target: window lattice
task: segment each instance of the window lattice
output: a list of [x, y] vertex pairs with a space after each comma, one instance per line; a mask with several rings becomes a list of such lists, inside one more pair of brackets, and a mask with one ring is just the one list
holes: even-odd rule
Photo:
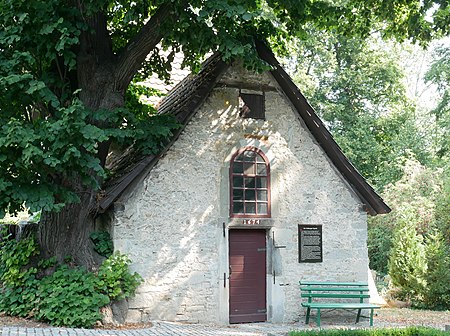
[[231, 216], [236, 217], [270, 217], [270, 182], [269, 165], [266, 158], [255, 148], [240, 150], [231, 162], [230, 178], [231, 190]]

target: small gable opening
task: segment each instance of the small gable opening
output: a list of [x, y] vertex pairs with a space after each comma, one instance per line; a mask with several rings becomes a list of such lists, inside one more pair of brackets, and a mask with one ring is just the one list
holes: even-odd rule
[[254, 94], [244, 93], [240, 92], [239, 97], [239, 113], [240, 117], [244, 118], [261, 119], [265, 120], [265, 111], [264, 94]]
[[230, 166], [230, 217], [255, 217], [266, 218], [270, 217], [270, 171], [269, 162], [261, 150], [253, 147], [247, 147], [239, 150], [232, 158]]

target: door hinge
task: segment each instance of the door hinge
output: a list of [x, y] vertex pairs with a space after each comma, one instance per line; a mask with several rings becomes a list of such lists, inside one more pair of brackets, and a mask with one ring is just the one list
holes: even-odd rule
[[267, 310], [265, 309], [259, 309], [258, 308], [257, 313], [267, 313]]
[[266, 250], [266, 248], [259, 248], [258, 247], [257, 252], [265, 252]]

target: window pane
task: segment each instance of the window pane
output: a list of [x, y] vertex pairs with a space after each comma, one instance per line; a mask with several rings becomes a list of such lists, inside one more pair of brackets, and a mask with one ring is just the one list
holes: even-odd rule
[[253, 188], [254, 190], [255, 186], [255, 178], [253, 177], [249, 177], [251, 178], [246, 177], [245, 180], [245, 187], [248, 188]]
[[244, 174], [247, 175], [254, 175], [255, 173], [255, 166], [254, 164], [249, 162], [246, 162], [242, 165], [244, 165]]
[[243, 163], [235, 162], [233, 164], [233, 173], [238, 173], [242, 174], [243, 172]]
[[233, 202], [233, 213], [244, 213], [244, 203], [242, 202]]
[[254, 151], [246, 151], [242, 154], [244, 158], [244, 161], [250, 162], [254, 162], [257, 155]]
[[243, 200], [244, 198], [244, 190], [242, 189], [234, 189], [233, 192], [233, 200]]
[[263, 190], [257, 190], [257, 200], [260, 201], [267, 201], [267, 191]]
[[258, 214], [267, 214], [268, 212], [268, 204], [266, 203], [258, 203]]
[[254, 217], [260, 215], [268, 215], [269, 209], [269, 175], [268, 166], [264, 160], [264, 156], [253, 150], [245, 150], [237, 155], [232, 163], [230, 176], [231, 180], [231, 194], [232, 213], [237, 215], [248, 215]]
[[233, 187], [240, 187], [242, 188], [244, 186], [243, 181], [244, 183], [244, 178], [240, 176], [233, 176]]
[[245, 213], [248, 214], [255, 214], [256, 212], [256, 204], [253, 202], [246, 202], [245, 205]]
[[255, 200], [255, 190], [245, 190], [245, 200]]
[[236, 157], [234, 160], [234, 162], [240, 162], [244, 161], [244, 153], [242, 153], [237, 156]]
[[267, 178], [263, 177], [264, 178], [257, 178], [256, 181], [257, 181], [256, 186], [258, 188], [267, 188]]
[[257, 164], [257, 174], [260, 175], [267, 175], [266, 167], [265, 164]]

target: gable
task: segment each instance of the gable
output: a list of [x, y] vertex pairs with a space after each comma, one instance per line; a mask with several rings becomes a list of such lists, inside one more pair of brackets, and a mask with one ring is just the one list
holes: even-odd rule
[[[220, 60], [220, 54], [215, 54], [205, 63], [201, 71], [196, 76], [190, 75], [177, 85], [161, 103], [159, 109], [159, 113], [170, 113], [176, 116], [177, 120], [184, 126], [176, 132], [162, 151], [156, 155], [147, 156], [139, 159], [106, 185], [105, 194], [99, 204], [100, 212], [106, 211], [121, 194], [129, 188], [133, 188], [156, 164], [160, 158], [164, 155], [178, 138], [195, 113], [211, 92], [215, 86], [235, 87], [241, 91], [242, 87], [239, 76], [232, 75], [232, 72], [224, 73], [228, 66]], [[368, 213], [373, 215], [377, 214], [388, 213], [390, 209], [350, 162], [346, 157], [320, 119], [276, 59], [271, 51], [263, 43], [257, 43], [257, 49], [260, 57], [272, 66], [271, 74], [281, 90], [290, 102], [296, 115], [306, 126], [312, 136], [332, 163], [365, 205]], [[268, 76], [255, 74], [246, 79], [244, 89], [260, 92], [269, 92], [275, 90]]]

